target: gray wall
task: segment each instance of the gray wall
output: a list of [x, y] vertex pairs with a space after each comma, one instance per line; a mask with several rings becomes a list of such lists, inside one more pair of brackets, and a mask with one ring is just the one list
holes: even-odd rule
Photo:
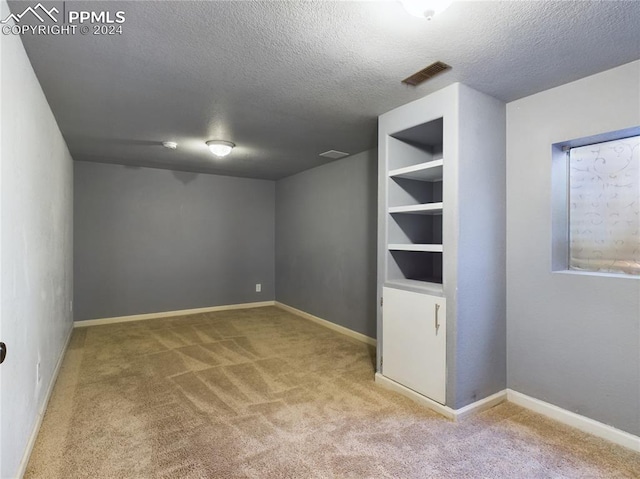
[[[1, 276], [0, 339], [8, 345], [8, 356], [0, 368], [0, 477], [7, 478], [18, 476], [29, 439], [43, 411], [53, 376], [72, 328], [70, 305], [72, 291], [72, 159], [18, 36], [3, 35], [1, 57], [1, 123], [0, 176], [1, 246], [0, 250]], [[0, 15], [3, 19], [8, 13], [7, 5], [2, 1]], [[36, 372], [40, 361], [40, 378]]]
[[[451, 317], [450, 309], [454, 304], [448, 298], [455, 298], [455, 347], [448, 351], [448, 361], [454, 353], [455, 361], [447, 363], [455, 368], [455, 378], [450, 377], [447, 386], [449, 404], [458, 409], [506, 388], [506, 251], [505, 200], [506, 196], [505, 153], [505, 103], [461, 85], [459, 101], [460, 106], [458, 168], [457, 186], [452, 193], [457, 196], [458, 208], [455, 230], [456, 237], [450, 244], [457, 249], [457, 258], [453, 260], [456, 269], [453, 284], [446, 278], [445, 289], [447, 296], [447, 318]], [[445, 263], [451, 259], [446, 250], [450, 245], [445, 243]], [[449, 191], [445, 197], [445, 215], [449, 196]], [[451, 291], [450, 286], [455, 286], [456, 291]]]
[[551, 163], [551, 144], [640, 125], [640, 62], [635, 62], [510, 103], [507, 107], [507, 325], [508, 383], [509, 388], [634, 434], [640, 434], [640, 279], [552, 272]]
[[369, 150], [278, 181], [276, 185], [276, 300], [371, 337], [376, 337], [376, 269], [377, 151]]
[[[74, 228], [75, 320], [81, 320], [272, 300], [274, 296], [274, 211], [275, 185], [273, 181], [248, 179], [84, 162], [75, 162]], [[255, 292], [256, 283], [262, 283], [262, 293]]]

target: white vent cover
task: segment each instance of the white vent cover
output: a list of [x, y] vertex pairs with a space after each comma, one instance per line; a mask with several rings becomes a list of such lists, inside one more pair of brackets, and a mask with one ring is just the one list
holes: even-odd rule
[[348, 153], [335, 150], [329, 150], [325, 152], [320, 154], [319, 156], [332, 159], [339, 159], [350, 155]]

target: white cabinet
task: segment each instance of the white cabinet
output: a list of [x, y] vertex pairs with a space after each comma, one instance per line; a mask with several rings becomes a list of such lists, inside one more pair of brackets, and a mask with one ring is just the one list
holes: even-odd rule
[[390, 288], [383, 288], [383, 313], [385, 322], [383, 332], [383, 358], [382, 373], [387, 377], [442, 404], [446, 402], [446, 307], [444, 298]]

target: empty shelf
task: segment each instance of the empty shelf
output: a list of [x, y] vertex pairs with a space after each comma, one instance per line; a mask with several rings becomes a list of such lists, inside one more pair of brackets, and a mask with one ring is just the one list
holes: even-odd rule
[[438, 181], [442, 180], [443, 172], [443, 159], [435, 160], [389, 171], [389, 177], [410, 179], [424, 181]]
[[394, 251], [403, 251], [426, 252], [442, 252], [444, 247], [440, 244], [389, 244], [387, 249]]
[[404, 206], [390, 207], [388, 211], [390, 214], [397, 213], [413, 214], [430, 215], [435, 215], [442, 214], [443, 206], [443, 202], [437, 203], [431, 203], [415, 205], [408, 206]]
[[433, 279], [429, 278], [420, 280], [412, 279], [395, 279], [384, 282], [384, 286], [410, 291], [419, 292], [424, 292], [443, 297], [444, 295], [443, 287], [441, 279]]

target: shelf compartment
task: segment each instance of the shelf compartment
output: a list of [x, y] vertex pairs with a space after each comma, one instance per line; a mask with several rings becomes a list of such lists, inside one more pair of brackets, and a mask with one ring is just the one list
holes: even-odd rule
[[426, 252], [439, 253], [443, 252], [443, 246], [440, 244], [399, 244], [389, 244], [387, 248], [391, 251], [399, 251], [422, 252]]
[[443, 217], [441, 213], [433, 212], [430, 214], [418, 214], [414, 213], [406, 214], [390, 214], [388, 219], [387, 240], [387, 244], [414, 245], [443, 245], [442, 225]]
[[386, 281], [416, 286], [421, 285], [424, 287], [437, 284], [442, 284], [442, 274], [443, 254], [440, 252], [432, 252], [409, 250], [389, 250], [387, 254], [387, 274]]
[[394, 178], [402, 178], [429, 182], [432, 181], [442, 181], [443, 173], [443, 159], [436, 160], [396, 169], [389, 171], [389, 177]]
[[388, 183], [388, 207], [399, 207], [439, 203], [443, 203], [443, 181], [423, 181], [412, 179], [397, 177], [390, 177]]
[[441, 215], [443, 210], [443, 205], [442, 201], [437, 203], [429, 203], [416, 205], [402, 206], [390, 207], [387, 211], [391, 214], [408, 214], [431, 215]]

